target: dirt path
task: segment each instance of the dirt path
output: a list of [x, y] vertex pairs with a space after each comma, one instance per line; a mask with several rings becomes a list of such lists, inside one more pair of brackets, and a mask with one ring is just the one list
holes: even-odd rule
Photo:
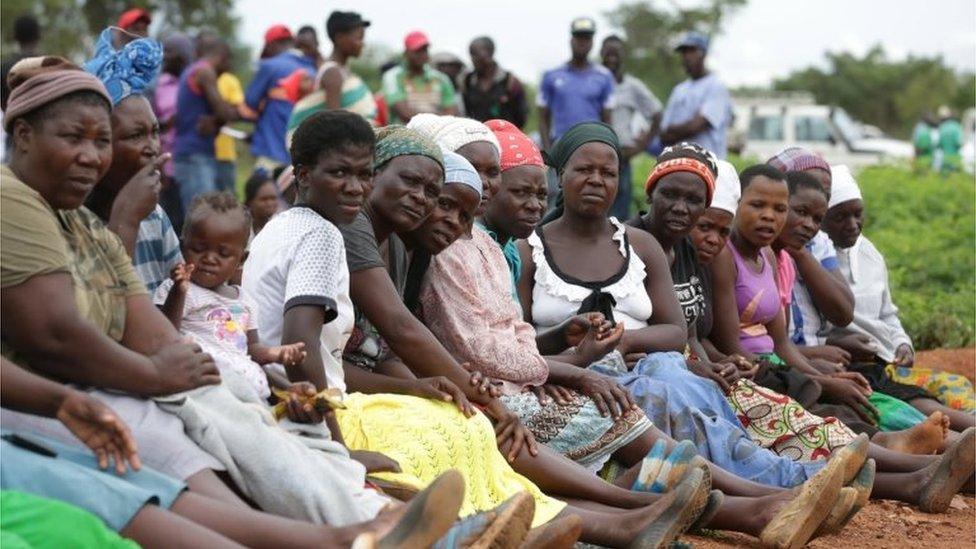
[[[947, 513], [938, 515], [925, 514], [902, 504], [890, 501], [877, 501], [870, 504], [857, 515], [840, 534], [817, 539], [806, 546], [815, 549], [884, 549], [914, 547], [938, 549], [970, 549], [976, 546], [976, 503], [971, 496], [957, 496], [954, 500], [954, 506], [966, 505], [964, 509], [951, 508]], [[692, 542], [696, 549], [715, 549], [733, 547], [759, 547], [757, 539], [744, 535], [717, 531], [707, 536], [686, 536], [681, 539]]]
[[920, 366], [965, 375], [972, 381], [976, 382], [976, 348], [966, 349], [940, 349], [917, 352], [916, 363]]

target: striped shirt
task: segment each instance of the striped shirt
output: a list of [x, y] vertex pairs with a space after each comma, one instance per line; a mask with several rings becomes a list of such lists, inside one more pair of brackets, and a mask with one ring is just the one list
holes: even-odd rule
[[168, 279], [171, 269], [177, 264], [183, 261], [180, 249], [180, 242], [167, 215], [159, 205], [140, 223], [135, 250], [134, 264], [136, 272], [151, 293], [164, 281]]
[[[361, 115], [373, 126], [377, 126], [377, 106], [374, 96], [364, 81], [357, 74], [344, 70], [341, 91], [340, 108]], [[294, 132], [302, 122], [313, 114], [326, 108], [325, 90], [319, 89], [300, 100], [295, 104], [288, 122], [286, 140], [289, 147]], [[320, 83], [325, 71], [337, 65], [334, 61], [327, 61], [319, 70], [316, 81]]]

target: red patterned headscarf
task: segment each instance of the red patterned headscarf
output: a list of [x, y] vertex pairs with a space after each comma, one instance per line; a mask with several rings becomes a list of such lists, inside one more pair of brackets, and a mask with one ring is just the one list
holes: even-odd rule
[[531, 165], [541, 167], [545, 166], [541, 153], [532, 140], [514, 125], [506, 120], [494, 119], [484, 123], [497, 137], [500, 147], [500, 165], [503, 172], [515, 167], [525, 165]]

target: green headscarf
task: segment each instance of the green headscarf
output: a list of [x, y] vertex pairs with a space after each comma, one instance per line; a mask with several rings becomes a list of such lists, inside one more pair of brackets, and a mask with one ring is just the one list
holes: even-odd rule
[[[547, 165], [553, 168], [560, 175], [574, 152], [583, 145], [592, 142], [600, 142], [608, 145], [616, 152], [618, 159], [622, 158], [618, 136], [610, 125], [600, 122], [582, 122], [573, 126], [563, 134], [560, 138], [544, 156]], [[564, 208], [563, 200], [563, 192], [561, 187], [556, 197], [555, 208], [544, 217], [542, 224], [547, 223], [561, 216]]]
[[377, 138], [373, 165], [374, 169], [378, 169], [397, 156], [414, 155], [426, 156], [436, 161], [443, 171], [444, 167], [443, 155], [439, 146], [425, 134], [401, 125], [392, 125], [377, 130], [376, 134]]

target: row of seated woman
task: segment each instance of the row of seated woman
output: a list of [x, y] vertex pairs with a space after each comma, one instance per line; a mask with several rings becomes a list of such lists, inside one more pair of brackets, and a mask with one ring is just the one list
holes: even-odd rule
[[[426, 115], [376, 132], [358, 115], [342, 111], [317, 112], [296, 129], [291, 145], [296, 201], [253, 236], [248, 211], [230, 194], [200, 195], [187, 213], [178, 255], [166, 269], [145, 269], [172, 229], [154, 220], [159, 181], [158, 123], [135, 85], [117, 85], [125, 71], [85, 72], [58, 58], [32, 58], [15, 67], [5, 126], [14, 143], [10, 164], [0, 168], [3, 351], [3, 498], [25, 518], [10, 530], [30, 538], [31, 524], [56, 523], [65, 503], [94, 539], [154, 545], [533, 547], [569, 546], [577, 540], [605, 546], [663, 547], [688, 530], [723, 529], [755, 535], [765, 547], [793, 547], [839, 530], [872, 498], [894, 499], [942, 513], [956, 492], [973, 488], [974, 429], [947, 409], [912, 419], [903, 401], [872, 401], [885, 384], [842, 364], [825, 373], [788, 339], [774, 247], [784, 237], [800, 189], [826, 190], [765, 165], [723, 175], [715, 159], [692, 143], [665, 150], [646, 182], [651, 212], [627, 224], [606, 216], [618, 189], [619, 143], [608, 125], [577, 124], [556, 143], [545, 161], [529, 138], [506, 122]], [[560, 178], [559, 208], [545, 216], [548, 169]], [[912, 398], [910, 406], [942, 406], [927, 395]], [[810, 289], [816, 285], [795, 261]]]

